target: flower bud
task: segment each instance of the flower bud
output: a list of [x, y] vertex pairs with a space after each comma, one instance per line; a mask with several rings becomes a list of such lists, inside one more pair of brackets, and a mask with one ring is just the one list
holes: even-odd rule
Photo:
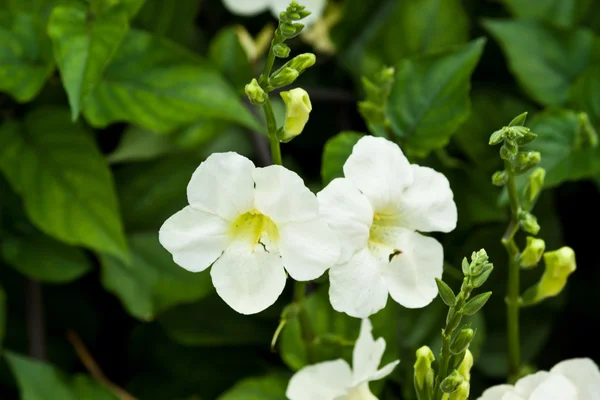
[[527, 244], [525, 249], [522, 253], [519, 260], [521, 268], [529, 268], [533, 267], [537, 265], [541, 259], [545, 250], [545, 243], [543, 239], [527, 236]]
[[414, 365], [414, 385], [419, 399], [429, 399], [433, 393], [435, 375], [432, 367], [432, 363], [435, 359], [434, 354], [428, 346], [423, 346], [416, 351], [416, 361]]
[[532, 171], [528, 177], [528, 185], [526, 191], [527, 200], [531, 203], [535, 200], [540, 193], [543, 188], [546, 172], [543, 168], [539, 167]]
[[269, 83], [272, 88], [277, 88], [288, 85], [292, 83], [296, 80], [299, 75], [298, 71], [294, 69], [287, 67], [283, 67], [274, 73], [270, 79], [269, 77]]
[[473, 287], [476, 288], [480, 287], [486, 282], [494, 268], [492, 263], [485, 263], [481, 269], [477, 269], [477, 274], [471, 276], [470, 282]]
[[273, 48], [273, 52], [277, 58], [287, 58], [289, 55], [291, 50], [290, 47], [283, 43], [277, 43]]
[[444, 393], [448, 393], [449, 394], [455, 392], [464, 381], [463, 376], [455, 369], [452, 374], [445, 378], [441, 383], [440, 387]]
[[541, 161], [541, 154], [535, 150], [531, 152], [523, 152], [517, 154], [513, 163], [516, 173], [522, 173], [532, 168], [536, 165]]
[[280, 93], [286, 107], [286, 117], [283, 129], [278, 132], [279, 140], [282, 142], [288, 142], [301, 133], [309, 117], [312, 107], [308, 93], [304, 89], [296, 88], [289, 91], [283, 92]]
[[576, 270], [575, 252], [569, 247], [563, 247], [555, 251], [544, 253], [545, 271], [537, 285], [527, 290], [522, 297], [522, 303], [525, 305], [531, 305], [539, 302], [546, 298], [556, 296], [562, 291], [566, 284], [568, 276]]
[[517, 139], [517, 141], [518, 145], [523, 146], [528, 144], [532, 142], [537, 138], [537, 134], [531, 132], [528, 128], [522, 127], [521, 126], [520, 131], [520, 132], [522, 136]]
[[475, 334], [474, 330], [470, 328], [464, 328], [459, 332], [451, 343], [450, 348], [450, 352], [456, 355], [461, 353], [465, 351], [469, 346]]
[[500, 143], [504, 140], [505, 130], [504, 128], [501, 129], [496, 131], [491, 134], [489, 141], [489, 145], [495, 145]]
[[493, 174], [492, 179], [492, 181], [493, 185], [498, 186], [502, 186], [507, 182], [508, 178], [506, 171], [502, 170], [504, 171], [497, 171]]
[[505, 137], [504, 142], [500, 150], [500, 155], [502, 159], [507, 160], [511, 160], [517, 155], [518, 151], [518, 146], [514, 140], [507, 137]]
[[280, 24], [279, 29], [281, 33], [282, 36], [286, 39], [290, 39], [300, 34], [305, 25], [298, 23], [296, 23], [284, 22]]
[[528, 212], [522, 211], [519, 215], [519, 222], [522, 228], [527, 232], [531, 234], [535, 235], [540, 231], [540, 227], [535, 216]]
[[463, 381], [459, 386], [457, 390], [453, 392], [449, 395], [448, 400], [468, 400], [468, 399], [470, 392], [470, 386], [469, 382]]
[[316, 58], [314, 54], [310, 53], [305, 53], [297, 56], [292, 59], [285, 64], [284, 67], [288, 67], [296, 70], [300, 75], [308, 68], [315, 64]]
[[260, 105], [264, 104], [267, 98], [267, 95], [258, 83], [257, 79], [253, 79], [250, 83], [245, 86], [245, 92], [251, 103], [256, 105]]
[[463, 360], [458, 369], [459, 373], [464, 377], [465, 381], [470, 381], [470, 375], [471, 367], [472, 369], [474, 363], [474, 359], [472, 353], [467, 349]]

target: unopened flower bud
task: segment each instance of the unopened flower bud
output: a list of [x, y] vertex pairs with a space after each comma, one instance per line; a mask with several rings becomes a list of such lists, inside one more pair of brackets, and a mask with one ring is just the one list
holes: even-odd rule
[[531, 152], [523, 152], [517, 154], [513, 163], [516, 173], [522, 173], [532, 168], [536, 165], [541, 161], [541, 154], [535, 150]]
[[458, 369], [459, 373], [464, 377], [465, 381], [470, 381], [470, 375], [471, 367], [472, 369], [474, 363], [474, 359], [472, 353], [467, 349], [463, 360]]
[[450, 352], [455, 355], [464, 352], [469, 346], [475, 334], [474, 330], [470, 328], [465, 328], [459, 332], [451, 343], [450, 348]]
[[416, 355], [417, 359], [414, 365], [414, 385], [419, 398], [427, 399], [430, 398], [433, 393], [435, 375], [432, 366], [433, 361], [435, 360], [434, 354], [428, 346], [423, 346], [417, 350]]
[[314, 65], [316, 61], [315, 55], [311, 53], [305, 53], [297, 56], [292, 59], [283, 66], [285, 66], [296, 70], [300, 74], [304, 72], [308, 68]]
[[524, 305], [529, 305], [537, 303], [546, 298], [556, 296], [562, 291], [566, 284], [568, 276], [576, 270], [575, 252], [569, 247], [563, 247], [555, 251], [544, 253], [545, 271], [537, 285], [527, 290], [522, 297], [522, 301]]
[[517, 143], [521, 146], [527, 145], [528, 144], [532, 142], [537, 138], [537, 134], [531, 132], [528, 128], [522, 127], [521, 132], [522, 136], [521, 137], [517, 139]]
[[518, 146], [515, 141], [506, 137], [505, 138], [504, 142], [500, 150], [500, 155], [502, 159], [507, 160], [511, 160], [517, 155], [518, 151]]
[[285, 123], [282, 130], [278, 132], [279, 140], [282, 142], [288, 142], [301, 133], [309, 117], [312, 107], [308, 93], [304, 89], [296, 88], [289, 91], [283, 92], [280, 93], [286, 107], [286, 112]]
[[468, 400], [468, 399], [470, 392], [470, 383], [466, 381], [463, 381], [459, 386], [457, 390], [453, 392], [449, 395], [448, 400]]
[[300, 34], [302, 30], [304, 27], [304, 25], [300, 23], [296, 23], [284, 22], [285, 23], [281, 23], [279, 28], [281, 33], [284, 38], [289, 39], [290, 39]]
[[545, 243], [543, 239], [527, 236], [527, 243], [526, 247], [522, 253], [519, 260], [520, 266], [523, 268], [529, 268], [533, 267], [537, 265], [541, 259], [544, 253], [545, 249]]
[[269, 80], [270, 87], [277, 88], [288, 85], [292, 83], [297, 79], [299, 75], [298, 71], [292, 68], [287, 67], [283, 67], [274, 73], [272, 77]]
[[257, 79], [253, 79], [250, 83], [245, 86], [245, 92], [251, 103], [256, 105], [260, 105], [264, 104], [267, 98], [267, 95], [258, 83]]
[[540, 231], [540, 227], [535, 216], [528, 212], [522, 211], [519, 215], [519, 222], [523, 230], [531, 234], [535, 235]]
[[441, 383], [440, 387], [444, 393], [448, 393], [449, 394], [455, 392], [464, 381], [463, 376], [455, 369], [452, 374], [445, 378]]
[[492, 181], [493, 185], [498, 186], [502, 186], [507, 182], [508, 178], [508, 174], [504, 170], [502, 171], [497, 171], [493, 174], [492, 179]]
[[528, 185], [526, 191], [527, 200], [530, 202], [534, 201], [540, 193], [543, 188], [546, 172], [543, 168], [539, 167], [532, 171], [528, 177]]
[[273, 52], [277, 57], [282, 58], [287, 58], [289, 55], [291, 50], [289, 46], [288, 46], [284, 43], [277, 43], [273, 48]]

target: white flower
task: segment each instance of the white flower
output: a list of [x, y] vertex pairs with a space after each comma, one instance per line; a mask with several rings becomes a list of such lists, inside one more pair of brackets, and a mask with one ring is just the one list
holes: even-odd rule
[[399, 360], [390, 363], [378, 370], [386, 345], [384, 338], [373, 339], [372, 332], [372, 325], [368, 319], [362, 319], [360, 333], [353, 352], [352, 369], [345, 360], [341, 359], [319, 363], [302, 368], [291, 378], [285, 395], [291, 400], [378, 400], [369, 390], [369, 382], [381, 379], [389, 375], [399, 362]]
[[589, 358], [578, 358], [560, 362], [549, 371], [541, 371], [523, 378], [514, 385], [500, 385], [487, 389], [478, 400], [600, 400], [600, 371], [595, 363]]
[[187, 189], [189, 205], [169, 218], [160, 229], [159, 238], [161, 243], [173, 256], [175, 262], [187, 270], [194, 272], [203, 271], [212, 265], [211, 274], [213, 283], [219, 296], [236, 311], [243, 314], [252, 314], [262, 311], [274, 303], [284, 289], [287, 271], [292, 278], [299, 281], [313, 280], [319, 277], [339, 257], [339, 245], [335, 237], [325, 223], [318, 218], [318, 202], [297, 174], [277, 165], [257, 169], [250, 160], [236, 153], [214, 153], [195, 170]]
[[429, 168], [410, 164], [398, 146], [383, 138], [365, 136], [358, 141], [344, 166], [344, 178], [335, 179], [317, 195], [320, 205], [321, 215], [338, 236], [341, 247], [341, 255], [336, 266], [330, 268], [330, 300], [334, 309], [355, 317], [364, 318], [384, 308], [389, 294], [398, 303], [408, 308], [420, 308], [429, 304], [438, 293], [434, 278], [441, 278], [443, 267], [443, 250], [441, 244], [434, 239], [415, 232], [450, 231], [455, 228], [457, 221], [457, 211], [448, 180], [441, 174]]
[[[291, 1], [289, 0], [223, 0], [224, 5], [231, 13], [243, 16], [252, 16], [257, 15], [267, 10], [270, 10], [274, 17], [278, 18], [280, 13], [286, 10]], [[306, 7], [306, 10], [312, 12], [309, 16], [299, 22], [308, 26], [318, 19], [322, 14], [326, 5], [326, 0], [297, 0], [298, 4]]]

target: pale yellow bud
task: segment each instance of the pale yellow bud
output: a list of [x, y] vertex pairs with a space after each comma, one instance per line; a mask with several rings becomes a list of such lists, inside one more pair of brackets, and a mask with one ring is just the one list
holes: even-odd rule
[[465, 356], [463, 360], [458, 369], [459, 373], [464, 377], [465, 381], [469, 382], [470, 380], [470, 371], [473, 366], [474, 362], [473, 356], [471, 352], [467, 349]]
[[540, 282], [540, 294], [544, 295], [544, 297], [555, 296], [560, 293], [566, 284], [568, 276], [576, 270], [575, 252], [569, 247], [562, 247], [562, 248], [552, 252], [548, 252], [544, 254], [544, 261], [546, 266], [546, 270]]
[[283, 142], [288, 142], [298, 135], [303, 131], [304, 127], [308, 120], [312, 107], [308, 93], [304, 89], [296, 88], [289, 91], [281, 92], [280, 94], [286, 106], [286, 114], [285, 123], [282, 131], [279, 132], [279, 139]]

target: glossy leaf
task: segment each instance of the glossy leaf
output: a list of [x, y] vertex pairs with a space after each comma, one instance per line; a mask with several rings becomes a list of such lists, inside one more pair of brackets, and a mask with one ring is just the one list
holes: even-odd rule
[[328, 140], [324, 147], [322, 158], [321, 173], [321, 177], [324, 185], [326, 185], [334, 179], [339, 177], [343, 177], [343, 165], [352, 152], [353, 147], [364, 134], [356, 132], [342, 132]]
[[66, 245], [45, 235], [37, 233], [23, 236], [16, 236], [4, 238], [1, 245], [2, 255], [5, 261], [23, 274], [36, 280], [53, 283], [68, 282], [77, 278], [91, 270], [92, 266], [81, 249]]
[[41, 108], [29, 113], [21, 124], [10, 120], [0, 128], [0, 168], [17, 193], [22, 196], [25, 210], [33, 223], [45, 233], [68, 244], [85, 246], [98, 251], [107, 252], [126, 261], [128, 255], [110, 170], [89, 134], [78, 125], [72, 124], [67, 110], [60, 108]]
[[285, 392], [287, 388], [289, 378], [279, 375], [269, 375], [264, 377], [252, 378], [248, 378], [241, 381], [218, 398], [217, 400], [281, 400], [285, 399]]
[[235, 93], [213, 67], [193, 54], [169, 41], [138, 30], [130, 30], [122, 45], [110, 66], [106, 69], [103, 78], [86, 103], [84, 113], [87, 120], [96, 127], [103, 127], [115, 122], [130, 122], [146, 129], [158, 132], [168, 132], [193, 122], [202, 117], [211, 117], [235, 122], [260, 131], [261, 127]]
[[108, 9], [90, 20], [87, 6], [75, 5], [59, 6], [53, 9], [48, 26], [48, 32], [53, 42], [55, 56], [69, 100], [73, 119], [77, 118], [84, 103], [89, 94], [93, 92], [128, 31], [128, 15], [125, 9], [117, 6]]
[[203, 298], [213, 290], [210, 276], [208, 272], [194, 274], [183, 269], [173, 262], [171, 254], [162, 247], [158, 241], [158, 231], [153, 231], [149, 233], [141, 233], [129, 236], [129, 245], [131, 249], [132, 259], [129, 265], [124, 263], [117, 258], [106, 255], [101, 255], [102, 275], [102, 282], [106, 289], [115, 294], [121, 301], [128, 312], [133, 316], [142, 320], [151, 320], [158, 313], [178, 304], [189, 302]]
[[146, 0], [138, 14], [135, 21], [138, 26], [142, 28], [155, 33], [160, 36], [165, 37], [185, 46], [189, 46], [194, 28], [194, 21], [197, 16], [201, 3], [195, 0], [166, 1], [162, 0]]
[[446, 51], [400, 61], [396, 67], [397, 73], [388, 104], [388, 114], [395, 135], [406, 143], [406, 151], [421, 156], [427, 155], [430, 151], [444, 147], [449, 141], [451, 136], [469, 116], [470, 110], [469, 92], [471, 75], [483, 51], [484, 39], [478, 39], [466, 45]]
[[594, 37], [591, 31], [583, 28], [569, 30], [561, 29], [539, 22], [528, 20], [486, 20], [484, 26], [500, 44], [508, 61], [508, 66], [522, 87], [528, 95], [542, 105], [561, 105], [565, 103], [570, 87], [576, 79], [586, 68], [590, 60]]

